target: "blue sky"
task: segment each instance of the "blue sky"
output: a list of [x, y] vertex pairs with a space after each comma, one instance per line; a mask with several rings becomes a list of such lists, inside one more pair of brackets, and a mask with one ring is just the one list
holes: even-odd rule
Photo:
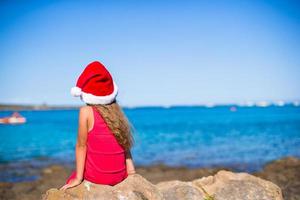
[[300, 100], [300, 3], [296, 1], [264, 1], [260, 0], [238, 1], [158, 1], [0, 1], [0, 103], [53, 104], [81, 104], [80, 99], [70, 96], [70, 88], [75, 85], [78, 76], [86, 65], [91, 61], [98, 60], [105, 64], [113, 76], [120, 89], [118, 99], [122, 105], [131, 106], [152, 105], [203, 104], [211, 102], [218, 103], [235, 103], [247, 101], [275, 100]]

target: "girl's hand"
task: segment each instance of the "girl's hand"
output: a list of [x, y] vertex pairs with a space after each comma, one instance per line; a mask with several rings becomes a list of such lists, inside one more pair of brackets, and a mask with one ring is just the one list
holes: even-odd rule
[[66, 190], [66, 189], [74, 187], [78, 185], [82, 182], [82, 179], [75, 178], [73, 179], [67, 184], [66, 184], [59, 189], [61, 190]]

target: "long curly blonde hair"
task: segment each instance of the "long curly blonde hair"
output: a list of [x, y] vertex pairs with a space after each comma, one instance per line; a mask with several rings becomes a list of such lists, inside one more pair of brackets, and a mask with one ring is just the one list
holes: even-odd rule
[[127, 118], [122, 109], [116, 101], [115, 101], [110, 104], [104, 105], [99, 104], [95, 105], [91, 105], [89, 106], [94, 106], [101, 115], [104, 120], [114, 135], [119, 144], [126, 150], [130, 150], [134, 143], [134, 140], [132, 135], [133, 129], [132, 125], [130, 123]]

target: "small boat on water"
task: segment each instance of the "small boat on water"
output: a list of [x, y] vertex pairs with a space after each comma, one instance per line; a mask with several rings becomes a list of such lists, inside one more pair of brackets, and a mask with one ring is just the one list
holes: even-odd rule
[[2, 118], [0, 118], [0, 124], [22, 124], [26, 122], [26, 118], [22, 116], [17, 112], [14, 112], [11, 116]]

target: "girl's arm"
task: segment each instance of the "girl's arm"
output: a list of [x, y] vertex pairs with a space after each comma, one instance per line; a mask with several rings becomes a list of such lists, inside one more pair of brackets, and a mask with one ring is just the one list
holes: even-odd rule
[[80, 108], [79, 118], [78, 133], [78, 134], [76, 146], [76, 177], [78, 180], [82, 180], [83, 178], [84, 169], [86, 156], [86, 145], [87, 141], [88, 125], [87, 121], [88, 119], [88, 107], [84, 107]]
[[132, 160], [132, 156], [130, 150], [127, 150], [126, 153], [126, 162], [127, 174], [129, 175], [137, 173], [135, 171], [135, 169], [134, 164]]
[[84, 169], [86, 156], [86, 147], [88, 128], [88, 107], [84, 107], [80, 108], [79, 116], [78, 133], [76, 145], [76, 177], [73, 179], [67, 184], [62, 187], [61, 186], [61, 190], [64, 190], [68, 188], [74, 187], [78, 185], [82, 182], [83, 178]]

